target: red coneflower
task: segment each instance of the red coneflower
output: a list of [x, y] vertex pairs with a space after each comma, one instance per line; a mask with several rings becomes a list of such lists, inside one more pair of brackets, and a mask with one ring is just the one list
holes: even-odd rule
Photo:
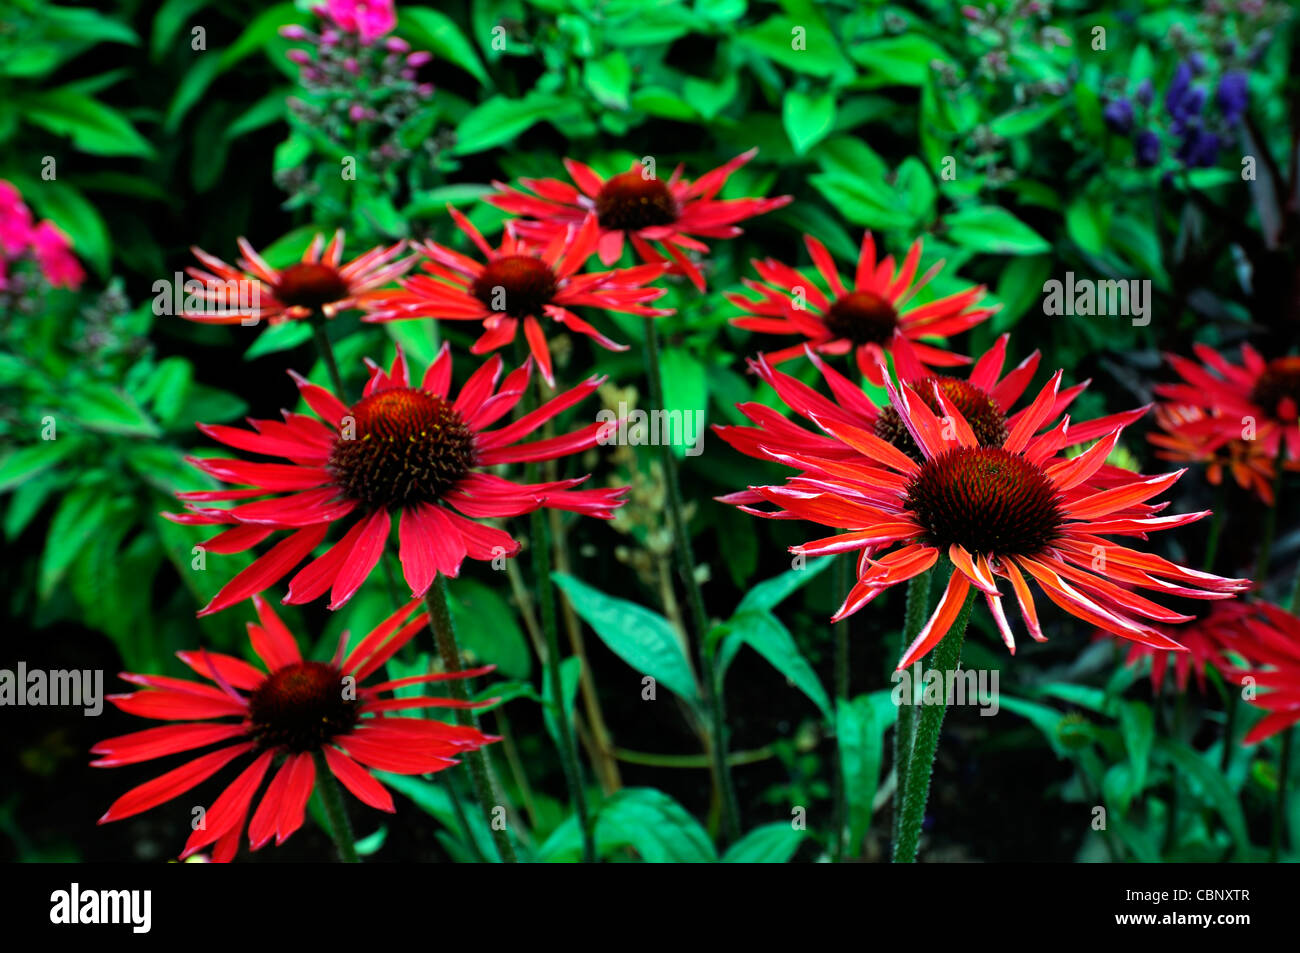
[[[1155, 626], [1188, 651], [1170, 652], [1139, 643], [1130, 644], [1126, 664], [1137, 667], [1144, 659], [1151, 659], [1150, 679], [1154, 690], [1160, 694], [1172, 659], [1177, 691], [1187, 692], [1190, 677], [1194, 672], [1197, 685], [1202, 693], [1206, 690], [1205, 672], [1209, 666], [1227, 674], [1231, 666], [1224, 654], [1225, 649], [1239, 650], [1250, 642], [1249, 629], [1256, 624], [1253, 607], [1239, 600], [1210, 602], [1205, 612], [1187, 623], [1179, 625], [1159, 624]], [[1098, 633], [1098, 638], [1111, 638], [1107, 633]]]
[[[925, 375], [907, 381], [931, 410], [942, 415], [942, 410], [933, 393], [936, 385], [963, 414], [981, 446], [1000, 446], [1027, 411], [1007, 412], [1021, 398], [1042, 357], [1037, 349], [1011, 371], [1002, 377], [1009, 334], [1003, 334], [975, 365], [968, 379]], [[868, 430], [920, 463], [924, 457], [891, 405], [878, 407], [858, 386], [818, 357], [806, 344], [804, 350], [827, 383], [834, 399], [828, 399], [789, 375], [773, 369], [765, 355], [749, 362], [750, 369], [772, 388], [791, 409], [810, 420], [825, 419]], [[838, 460], [862, 459], [859, 452], [833, 437], [809, 432], [762, 404], [746, 403], [737, 408], [758, 426], [717, 426], [713, 429], [730, 444], [748, 455], [779, 459], [778, 453], [806, 453]], [[1070, 422], [1065, 446], [1079, 445], [1106, 435], [1139, 419], [1148, 407], [1143, 407], [1077, 424]], [[1041, 426], [1050, 426], [1089, 385], [1089, 380], [1060, 392]], [[757, 501], [743, 490], [725, 498], [727, 502]]]
[[593, 212], [599, 223], [598, 253], [607, 266], [621, 258], [626, 238], [643, 261], [656, 264], [665, 260], [654, 245], [658, 245], [700, 291], [706, 289], [703, 275], [688, 253], [706, 254], [709, 249], [699, 238], [732, 238], [742, 233], [735, 223], [775, 210], [793, 201], [791, 196], [721, 200], [715, 198], [733, 172], [751, 160], [759, 151], [753, 148], [693, 181], [682, 178], [683, 167], [679, 165], [665, 183], [637, 163], [628, 171], [604, 180], [590, 167], [569, 158], [563, 161], [575, 185], [553, 179], [520, 179], [522, 185], [533, 195], [494, 181], [500, 194], [485, 197], [485, 201], [507, 212], [534, 220], [518, 223], [521, 236], [545, 244], [566, 227], [579, 224]]
[[[922, 342], [921, 338], [946, 338], [966, 330], [993, 315], [998, 307], [976, 307], [986, 288], [976, 286], [923, 305], [908, 306], [915, 294], [942, 270], [942, 260], [916, 280], [922, 249], [921, 239], [913, 243], [901, 267], [896, 269], [892, 255], [878, 262], [874, 239], [869, 231], [864, 234], [854, 278], [845, 285], [827, 248], [812, 235], [804, 235], [805, 244], [829, 295], [799, 271], [771, 258], [751, 262], [765, 284], [744, 278], [743, 285], [760, 295], [756, 300], [737, 293], [727, 293], [726, 298], [747, 313], [730, 323], [749, 330], [776, 335], [801, 335], [816, 352], [837, 355], [854, 352], [860, 372], [878, 386], [881, 382], [880, 367], [886, 352], [892, 355], [899, 374], [907, 381], [926, 375], [931, 367], [952, 367], [969, 364], [971, 359]], [[769, 361], [777, 364], [803, 353], [802, 343], [766, 354]]]
[[251, 645], [267, 671], [236, 657], [203, 651], [177, 653], [180, 660], [213, 685], [175, 678], [125, 673], [121, 677], [144, 690], [107, 697], [119, 709], [133, 715], [183, 723], [152, 728], [99, 742], [90, 750], [101, 757], [92, 766], [118, 767], [217, 745], [215, 749], [129, 791], [114, 802], [98, 823], [131, 817], [180, 796], [246, 754], [254, 758], [207, 808], [203, 824], [190, 835], [181, 858], [215, 843], [213, 860], [226, 863], [234, 857], [256, 793], [275, 763], [280, 762], [248, 826], [250, 848], [257, 851], [274, 837], [278, 846], [300, 827], [315, 781], [318, 752], [333, 776], [364, 804], [392, 813], [395, 809], [391, 796], [367, 768], [402, 774], [427, 774], [456, 765], [455, 756], [498, 740], [475, 729], [423, 718], [395, 717], [394, 712], [435, 707], [461, 708], [485, 705], [435, 697], [380, 698], [382, 694], [400, 687], [484, 675], [492, 666], [452, 673], [417, 676], [365, 686], [361, 685], [429, 622], [418, 601], [409, 603], [384, 621], [345, 655], [346, 633], [331, 663], [303, 660], [294, 637], [263, 599], [254, 597], [260, 624], [248, 623]]
[[[182, 493], [190, 512], [166, 516], [180, 523], [235, 525], [202, 544], [211, 553], [246, 551], [282, 530], [290, 533], [230, 581], [199, 614], [217, 612], [277, 583], [324, 541], [332, 526], [352, 522], [343, 537], [297, 572], [290, 581], [285, 603], [306, 603], [330, 590], [332, 610], [347, 602], [374, 568], [388, 544], [393, 514], [399, 515], [399, 554], [406, 580], [417, 598], [425, 593], [438, 573], [454, 578], [465, 558], [484, 560], [515, 554], [520, 547], [509, 534], [477, 520], [520, 515], [544, 506], [608, 519], [621, 503], [625, 488], [575, 490], [587, 477], [535, 484], [517, 484], [485, 470], [498, 465], [554, 459], [595, 447], [605, 424], [593, 423], [574, 432], [520, 445], [518, 441], [595, 390], [605, 378], [591, 378], [495, 431], [486, 429], [510, 413], [526, 391], [531, 374], [531, 360], [508, 375], [497, 390], [503, 361], [496, 355], [471, 375], [454, 401], [448, 396], [453, 369], [446, 343], [418, 386], [411, 386], [400, 348], [388, 374], [372, 363], [362, 399], [348, 407], [332, 393], [293, 374], [302, 396], [318, 417], [286, 412], [284, 421], [250, 420], [253, 430], [199, 424], [200, 431], [230, 447], [289, 461], [269, 463], [229, 459], [190, 459], [191, 464], [222, 481], [249, 488]], [[198, 505], [210, 501], [243, 501], [226, 510]]]
[[1207, 438], [1207, 449], [1216, 450], [1234, 440], [1255, 441], [1270, 460], [1278, 460], [1285, 453], [1289, 467], [1300, 464], [1300, 357], [1282, 357], [1267, 361], [1246, 343], [1242, 345], [1242, 366], [1232, 364], [1208, 345], [1198, 344], [1193, 348], [1202, 365], [1177, 355], [1166, 355], [1168, 361], [1185, 383], [1159, 385], [1154, 389], [1157, 394], [1170, 400], [1199, 408], [1206, 413], [1201, 420], [1184, 422], [1181, 429], [1190, 436]]
[[398, 259], [406, 243], [376, 247], [341, 266], [344, 233], [339, 229], [326, 246], [323, 235], [317, 234], [299, 262], [281, 270], [268, 265], [245, 238], [237, 239], [241, 255], [235, 268], [195, 246], [190, 250], [208, 270], [188, 266], [186, 273], [203, 283], [202, 297], [211, 304], [208, 310], [183, 312], [183, 318], [206, 323], [229, 324], [266, 319], [271, 325], [318, 315], [328, 319], [343, 311], [365, 306], [377, 289], [405, 273], [417, 256]]
[[[1148, 440], [1157, 447], [1156, 457], [1166, 460], [1204, 465], [1208, 481], [1215, 486], [1221, 485], [1225, 468], [1229, 471], [1242, 489], [1252, 492], [1268, 506], [1274, 504], [1273, 483], [1275, 476], [1274, 459], [1257, 440], [1228, 439], [1225, 443], [1216, 436], [1223, 431], [1223, 420], [1207, 424], [1207, 419], [1222, 416], [1216, 412], [1208, 414], [1197, 407], [1174, 404], [1157, 404], [1155, 412], [1160, 431], [1148, 435]], [[1227, 423], [1240, 431], [1240, 420]], [[1196, 424], [1196, 433], [1188, 427]]]
[[1270, 603], [1259, 601], [1250, 606], [1257, 613], [1235, 650], [1247, 667], [1233, 670], [1238, 680], [1248, 677], [1253, 679], [1256, 686], [1266, 690], [1250, 700], [1253, 704], [1270, 712], [1244, 737], [1243, 744], [1255, 744], [1300, 722], [1300, 618]]
[[858, 579], [834, 619], [839, 620], [861, 609], [885, 590], [930, 569], [943, 553], [955, 567], [939, 606], [899, 662], [902, 669], [926, 654], [942, 639], [956, 619], [972, 584], [983, 593], [1006, 645], [1014, 652], [1015, 642], [1003, 609], [996, 578], [1009, 579], [1031, 637], [1044, 640], [1026, 577], [1032, 578], [1049, 598], [1070, 613], [1109, 632], [1166, 649], [1180, 646], [1138, 617], [1164, 622], [1188, 621], [1192, 618], [1163, 608], [1131, 590], [1143, 588], [1197, 598], [1228, 598], [1248, 584], [1179, 566], [1160, 557], [1118, 545], [1103, 536], [1136, 536], [1184, 525], [1208, 514], [1153, 516], [1159, 508], [1144, 503], [1174, 483], [1181, 472], [1148, 478], [1127, 472], [1128, 481], [1102, 489], [1092, 484], [1123, 430], [1119, 427], [1077, 458], [1054, 458], [1070, 439], [1068, 419], [1036, 437], [1059, 397], [1060, 371], [1038, 395], [1000, 444], [982, 445], [964, 415], [940, 387], [930, 384], [943, 416], [937, 416], [910, 386], [886, 381], [892, 406], [924, 457], [919, 463], [870, 431], [814, 412], [808, 414], [820, 428], [861, 455], [852, 461], [796, 452], [765, 454], [804, 471], [781, 486], [749, 487], [759, 498], [783, 508], [776, 516], [802, 519], [849, 531], [791, 548], [809, 556], [859, 551]]
[[519, 241], [514, 232], [515, 222], [507, 225], [499, 248], [494, 250], [472, 224], [454, 208], [448, 208], [452, 218], [485, 258], [484, 264], [430, 241], [419, 246], [429, 260], [421, 266], [433, 276], [415, 275], [402, 283], [402, 291], [389, 293], [373, 301], [366, 321], [382, 321], [424, 317], [483, 321], [485, 330], [470, 352], [485, 354], [512, 342], [521, 326], [530, 350], [550, 387], [555, 385], [548, 343], [538, 317], [543, 315], [570, 330], [583, 334], [610, 350], [627, 350], [578, 316], [569, 308], [587, 306], [650, 317], [672, 314], [669, 310], [647, 308], [644, 304], [662, 297], [667, 291], [643, 286], [663, 273], [664, 264], [582, 274], [577, 273], [595, 251], [599, 228], [593, 215], [586, 218], [577, 229], [565, 228], [543, 247]]

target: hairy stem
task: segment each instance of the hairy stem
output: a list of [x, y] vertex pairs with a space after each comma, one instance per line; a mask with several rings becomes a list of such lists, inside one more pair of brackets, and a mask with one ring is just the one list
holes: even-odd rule
[[[507, 830], [495, 823], [494, 809], [498, 804], [492, 785], [486, 754], [482, 749], [475, 749], [466, 754], [473, 790], [503, 862], [516, 863], [517, 859]], [[446, 596], [445, 580], [440, 573], [426, 595], [425, 600], [440, 657], [447, 672], [459, 672], [464, 669]], [[451, 679], [446, 683], [453, 698], [463, 701], [469, 701], [469, 692], [463, 679]], [[456, 720], [463, 726], [477, 727], [477, 718], [470, 709], [456, 709]]]

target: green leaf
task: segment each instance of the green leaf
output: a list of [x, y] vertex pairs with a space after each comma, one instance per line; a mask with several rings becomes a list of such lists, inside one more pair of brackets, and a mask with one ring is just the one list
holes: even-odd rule
[[899, 36], [878, 38], [853, 44], [850, 48], [850, 57], [892, 85], [907, 85], [918, 86], [925, 83], [931, 71], [930, 64], [934, 60], [946, 61], [950, 58], [944, 49], [936, 43], [918, 34], [906, 34]]
[[786, 16], [774, 16], [756, 26], [742, 31], [736, 38], [737, 44], [796, 72], [821, 77], [828, 77], [838, 72], [852, 72], [852, 67], [845, 59], [831, 31], [818, 23], [797, 21]]
[[1226, 779], [1215, 764], [1208, 762], [1202, 754], [1182, 742], [1161, 738], [1154, 741], [1153, 752], [1158, 759], [1171, 763], [1183, 780], [1192, 780], [1206, 802], [1220, 814], [1238, 850], [1239, 855], [1248, 854], [1250, 841], [1244, 813], [1240, 802]]
[[660, 441], [671, 440], [674, 454], [680, 458], [699, 446], [705, 435], [708, 403], [708, 377], [705, 369], [695, 357], [684, 348], [666, 349], [661, 356], [661, 369], [664, 393], [664, 408], [667, 413], [661, 431], [657, 436]]
[[533, 92], [520, 99], [510, 99], [503, 96], [491, 97], [473, 110], [462, 120], [456, 130], [456, 143], [453, 151], [460, 156], [485, 150], [512, 140], [538, 122], [545, 120], [554, 123], [560, 119], [570, 104], [568, 100], [552, 94]]
[[73, 488], [62, 500], [51, 521], [45, 547], [41, 557], [38, 591], [42, 599], [48, 598], [86, 545], [110, 517], [114, 508], [114, 499], [99, 487], [82, 487]]
[[[580, 686], [582, 667], [581, 659], [576, 656], [571, 656], [561, 661], [561, 690], [563, 701], [563, 708], [566, 721], [572, 725], [577, 695]], [[545, 681], [542, 699], [544, 720], [549, 733], [557, 745], [561, 744], [559, 724], [555, 717], [555, 707], [553, 703], [549, 677]]]
[[451, 609], [463, 647], [482, 662], [495, 664], [504, 676], [526, 680], [531, 673], [532, 655], [514, 612], [498, 590], [471, 579], [458, 579], [451, 588]]
[[977, 251], [991, 254], [1022, 255], [1040, 254], [1049, 251], [1051, 246], [1038, 234], [1005, 209], [995, 206], [974, 206], [960, 209], [946, 216], [947, 236], [950, 241]]
[[807, 562], [803, 568], [790, 570], [761, 582], [752, 587], [742, 598], [736, 609], [737, 614], [750, 610], [770, 610], [831, 565], [832, 557], [820, 557]]
[[632, 75], [631, 66], [625, 53], [620, 50], [615, 50], [600, 58], [587, 60], [584, 66], [584, 83], [599, 103], [608, 108], [621, 111], [628, 109]]
[[839, 174], [816, 173], [808, 177], [811, 183], [844, 218], [855, 224], [865, 226], [874, 230], [890, 230], [903, 228], [909, 224], [909, 218], [898, 205], [896, 195], [882, 183], [875, 183], [869, 178], [843, 176]]
[[212, 0], [167, 0], [154, 17], [151, 41], [151, 57], [156, 62], [161, 59], [176, 37], [192, 16], [209, 4]]
[[19, 449], [5, 456], [0, 463], [0, 493], [7, 492], [52, 468], [76, 448], [76, 441], [67, 438], [46, 441]]
[[425, 49], [469, 72], [481, 85], [490, 87], [494, 85], [483, 65], [474, 47], [451, 18], [436, 10], [403, 4], [400, 8], [398, 32], [413, 42], [417, 48]]
[[726, 624], [727, 640], [738, 640], [754, 649], [813, 702], [829, 722], [834, 719], [829, 697], [813, 669], [802, 656], [792, 635], [774, 615], [764, 610], [747, 610], [732, 617]]
[[1155, 736], [1155, 726], [1154, 717], [1150, 706], [1137, 702], [1126, 702], [1121, 706], [1119, 720], [1129, 758], [1132, 771], [1133, 794], [1139, 793], [1145, 787], [1148, 763]]
[[86, 384], [80, 388], [73, 418], [88, 428], [99, 432], [133, 436], [155, 437], [160, 435], [160, 429], [131, 396], [116, 388], [103, 384]]
[[845, 823], [849, 830], [848, 842], [852, 856], [856, 854], [870, 827], [874, 802], [884, 755], [884, 735], [896, 718], [896, 709], [891, 699], [892, 691], [885, 690], [858, 697], [847, 703], [838, 705], [835, 718], [836, 735], [848, 813]]
[[295, 321], [267, 327], [244, 353], [244, 360], [252, 360], [269, 354], [281, 352], [301, 346], [312, 338], [312, 331], [307, 322]]
[[990, 130], [995, 134], [1009, 139], [1025, 135], [1047, 122], [1063, 109], [1067, 102], [1064, 98], [1010, 111], [995, 118], [989, 124]]
[[669, 622], [662, 616], [634, 603], [607, 595], [567, 574], [556, 572], [551, 575], [557, 585], [567, 596], [576, 613], [586, 621], [611, 650], [640, 674], [650, 676], [693, 706], [698, 705], [696, 681], [683, 647]]
[[416, 193], [411, 202], [406, 205], [403, 213], [409, 217], [421, 217], [432, 214], [445, 214], [447, 204], [458, 206], [470, 205], [495, 191], [491, 186], [477, 183], [455, 183]]
[[717, 860], [716, 850], [702, 826], [673, 798], [658, 790], [647, 788], [625, 788], [612, 795], [600, 808], [595, 830], [599, 853], [604, 856], [621, 847], [631, 847], [648, 863], [689, 863], [712, 862]]
[[756, 828], [747, 834], [729, 848], [720, 860], [725, 863], [788, 863], [807, 835], [807, 831], [795, 830], [790, 823], [778, 822]]
[[163, 124], [164, 131], [170, 134], [176, 132], [188, 111], [202, 99], [208, 88], [224, 68], [222, 58], [208, 53], [202, 53], [191, 68], [187, 70], [177, 87], [169, 105]]
[[1068, 235], [1083, 251], [1096, 256], [1106, 255], [1110, 243], [1109, 228], [1111, 208], [1109, 204], [1094, 197], [1082, 196], [1071, 203], [1066, 212], [1066, 227]]
[[823, 139], [833, 128], [836, 114], [836, 98], [834, 90], [828, 89], [818, 94], [794, 91], [787, 94], [783, 104], [783, 122], [791, 143], [796, 153], [802, 155], [812, 146]]
[[130, 156], [150, 158], [154, 156], [154, 149], [119, 112], [86, 94], [67, 87], [31, 93], [18, 99], [23, 119], [57, 134], [70, 137], [75, 147], [91, 154], [106, 156]]

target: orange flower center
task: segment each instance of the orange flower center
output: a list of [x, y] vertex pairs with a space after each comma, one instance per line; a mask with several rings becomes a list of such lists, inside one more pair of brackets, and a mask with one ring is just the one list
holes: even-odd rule
[[349, 294], [349, 285], [337, 270], [327, 265], [316, 263], [300, 263], [283, 270], [275, 287], [276, 298], [287, 305], [314, 309], [346, 298]]
[[487, 265], [472, 287], [472, 292], [488, 309], [517, 318], [540, 314], [544, 305], [550, 303], [559, 287], [553, 270], [539, 258], [523, 255], [511, 255], [498, 258]]
[[[968, 382], [956, 378], [935, 376], [925, 378], [912, 384], [913, 388], [931, 410], [942, 417], [944, 413], [934, 393], [935, 384], [967, 421], [981, 446], [1002, 446], [1008, 435], [1006, 418], [992, 397], [984, 391]], [[923, 462], [924, 457], [904, 425], [900, 416], [892, 405], [883, 408], [875, 424], [875, 435], [891, 444], [918, 462]]]
[[249, 708], [252, 733], [262, 748], [286, 748], [294, 753], [318, 749], [335, 736], [348, 732], [356, 723], [358, 717], [354, 686], [345, 680], [341, 671], [325, 663], [306, 661], [288, 665], [274, 672], [249, 698]]
[[600, 227], [611, 230], [635, 231], [649, 227], [668, 225], [676, 221], [679, 214], [676, 201], [667, 185], [657, 178], [645, 178], [640, 170], [632, 170], [610, 178], [602, 187], [596, 199], [596, 210]]
[[898, 326], [898, 314], [892, 304], [881, 295], [868, 291], [852, 291], [836, 300], [825, 317], [824, 323], [836, 338], [847, 339], [855, 345], [872, 344], [883, 344], [891, 340]]
[[972, 553], [1007, 555], [1034, 555], [1056, 539], [1063, 519], [1054, 484], [1039, 467], [999, 447], [975, 448], [954, 448], [924, 463], [907, 488], [905, 507], [915, 513], [927, 543], [945, 549], [956, 542]]
[[[1300, 407], [1300, 357], [1282, 357], [1269, 362], [1257, 380], [1251, 395], [1251, 401], [1280, 419], [1292, 421], [1297, 420], [1297, 411]], [[1290, 400], [1290, 406], [1283, 408], [1282, 403]]]
[[451, 403], [419, 389], [395, 388], [374, 393], [358, 402], [344, 420], [327, 465], [344, 495], [373, 509], [381, 507], [396, 508], [421, 502], [433, 503], [458, 483], [474, 465], [473, 433]]

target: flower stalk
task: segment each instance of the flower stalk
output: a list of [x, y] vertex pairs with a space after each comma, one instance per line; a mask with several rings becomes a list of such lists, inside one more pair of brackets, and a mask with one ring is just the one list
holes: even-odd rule
[[322, 750], [313, 751], [318, 792], [329, 823], [330, 835], [338, 850], [340, 861], [346, 863], [360, 863], [352, 829], [341, 794], [339, 784], [330, 770]]
[[[493, 789], [487, 757], [481, 750], [473, 750], [466, 755], [474, 794], [482, 810], [502, 862], [515, 863], [517, 859], [507, 830], [496, 823], [494, 812], [498, 804]], [[447, 599], [444, 578], [440, 573], [424, 597], [439, 654], [446, 672], [459, 672], [464, 670]], [[452, 679], [447, 683], [453, 698], [459, 701], [470, 701], [469, 691], [462, 679]], [[477, 720], [471, 710], [463, 708], [455, 710], [459, 724], [476, 727]]]
[[[696, 636], [705, 703], [710, 715], [708, 746], [719, 788], [723, 834], [728, 843], [740, 837], [739, 813], [727, 755], [727, 741], [722, 686], [718, 684], [715, 662], [708, 640], [709, 625], [697, 576], [689, 532], [684, 515], [676, 459], [670, 444], [661, 440], [660, 446], [667, 496], [669, 521], [673, 537], [673, 554], [686, 595], [689, 614]], [[659, 355], [658, 329], [654, 318], [646, 318], [644, 322], [646, 343], [645, 357], [652, 413], [665, 409]]]
[[973, 588], [968, 594], [958, 617], [949, 632], [934, 649], [931, 670], [941, 673], [944, 698], [939, 704], [923, 704], [915, 728], [915, 736], [910, 752], [902, 766], [903, 774], [899, 777], [906, 777], [906, 789], [903, 797], [898, 839], [895, 844], [893, 861], [897, 863], [915, 863], [931, 783], [933, 766], [944, 717], [949, 703], [947, 673], [958, 669], [966, 629], [974, 602], [976, 592]]

